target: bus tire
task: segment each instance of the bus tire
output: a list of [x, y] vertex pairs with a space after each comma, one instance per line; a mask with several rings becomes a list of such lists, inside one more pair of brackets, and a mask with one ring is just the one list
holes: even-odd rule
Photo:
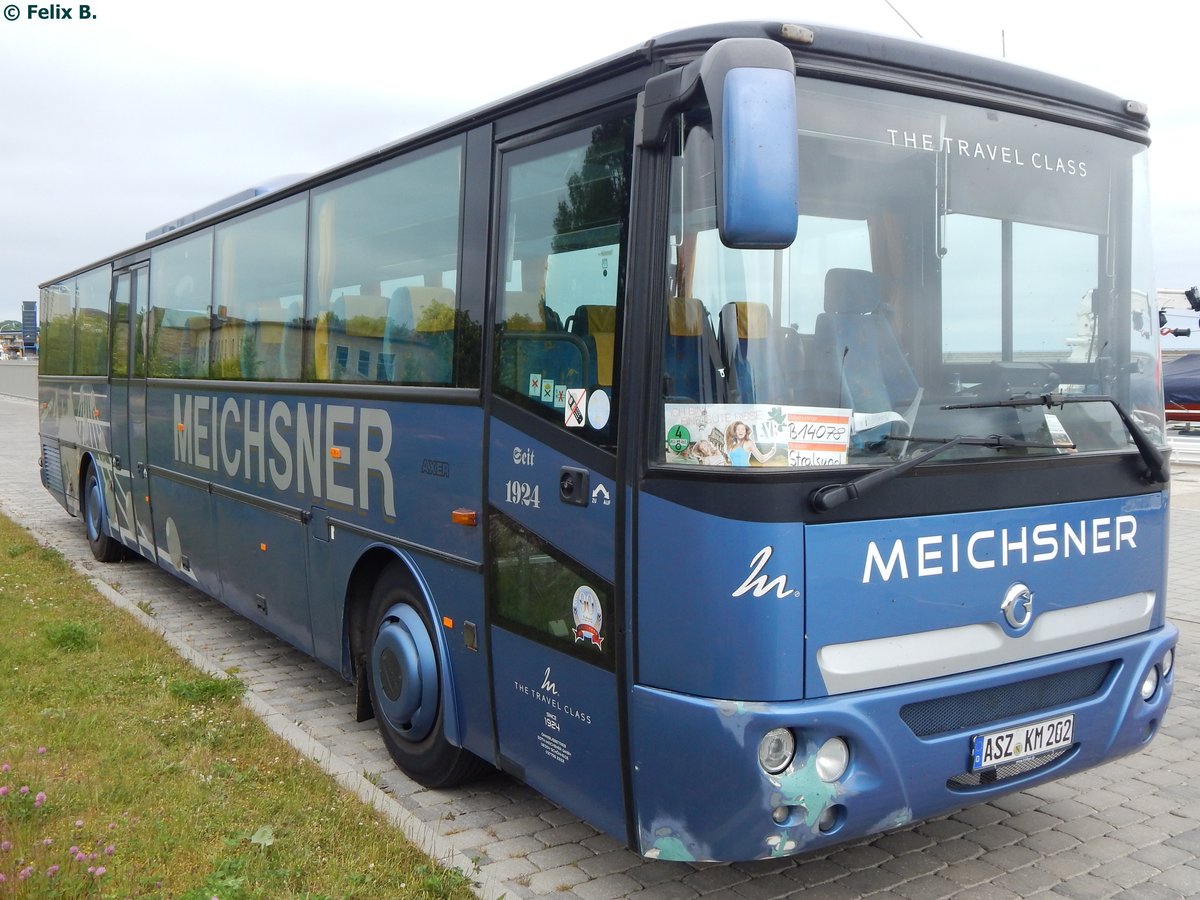
[[383, 572], [374, 589], [370, 606], [370, 644], [367, 655], [367, 676], [372, 709], [385, 744], [397, 766], [416, 782], [430, 788], [452, 787], [477, 777], [489, 768], [479, 757], [446, 741], [443, 724], [444, 708], [440, 666], [429, 614], [423, 603], [408, 590], [408, 570], [395, 562]]
[[88, 465], [82, 494], [83, 516], [87, 538], [94, 557], [100, 562], [115, 562], [123, 557], [123, 546], [106, 532], [104, 497], [102, 484], [96, 466]]

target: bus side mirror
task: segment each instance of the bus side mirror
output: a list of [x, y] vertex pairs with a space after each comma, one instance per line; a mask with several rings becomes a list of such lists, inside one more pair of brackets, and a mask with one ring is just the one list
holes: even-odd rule
[[699, 73], [712, 113], [716, 159], [718, 229], [724, 245], [739, 249], [781, 249], [790, 246], [796, 238], [798, 211], [798, 147], [795, 66], [790, 49], [773, 41], [758, 39], [731, 39], [718, 42], [705, 54]]
[[743, 68], [729, 70], [724, 82], [723, 113], [719, 122], [714, 115], [718, 201], [718, 228], [723, 243], [729, 247], [749, 249], [779, 249], [789, 247], [796, 238], [798, 213], [798, 155], [795, 78], [779, 69]]
[[734, 249], [783, 249], [795, 242], [798, 214], [798, 129], [794, 59], [790, 50], [775, 41], [756, 37], [720, 40], [698, 61], [650, 79], [639, 101], [637, 140], [640, 146], [662, 146], [669, 131], [669, 116], [706, 99], [711, 111], [715, 150], [717, 223], [722, 243]]

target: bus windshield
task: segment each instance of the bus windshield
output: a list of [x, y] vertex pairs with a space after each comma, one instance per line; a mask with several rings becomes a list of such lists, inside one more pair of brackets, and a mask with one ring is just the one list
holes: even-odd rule
[[677, 123], [672, 183], [662, 382], [663, 433], [657, 460], [670, 465], [742, 466], [767, 469], [889, 464], [957, 436], [1002, 436], [1003, 440], [960, 442], [937, 461], [1131, 450], [1130, 433], [1111, 403], [991, 405], [993, 401], [1047, 394], [1112, 396], [1156, 443], [1164, 442], [1147, 215], [1146, 147], [1130, 140], [995, 109], [803, 77], [797, 79], [799, 164], [799, 221], [796, 241], [785, 250], [736, 250], [723, 246], [717, 232], [713, 140], [706, 110], [688, 112]]

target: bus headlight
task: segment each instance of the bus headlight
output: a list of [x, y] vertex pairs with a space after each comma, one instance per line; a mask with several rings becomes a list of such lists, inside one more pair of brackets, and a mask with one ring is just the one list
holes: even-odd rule
[[1141, 687], [1141, 696], [1144, 701], [1149, 701], [1157, 691], [1159, 682], [1159, 670], [1156, 664], [1147, 672]]
[[823, 781], [828, 783], [836, 781], [845, 773], [849, 760], [849, 749], [845, 741], [838, 736], [825, 741], [817, 752], [815, 759], [816, 772]]
[[763, 770], [769, 774], [778, 774], [784, 771], [793, 761], [795, 753], [795, 739], [790, 729], [776, 728], [765, 734], [760, 742], [758, 750], [758, 760]]
[[1162, 673], [1163, 678], [1165, 678], [1170, 674], [1173, 669], [1174, 657], [1174, 650], [1170, 649], [1164, 655], [1161, 661]]

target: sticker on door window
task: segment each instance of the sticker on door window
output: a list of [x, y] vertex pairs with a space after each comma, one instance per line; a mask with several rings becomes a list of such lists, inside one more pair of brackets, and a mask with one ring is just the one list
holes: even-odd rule
[[585, 389], [570, 389], [566, 391], [565, 403], [565, 426], [575, 428], [582, 428], [586, 420], [587, 400], [587, 393]]

